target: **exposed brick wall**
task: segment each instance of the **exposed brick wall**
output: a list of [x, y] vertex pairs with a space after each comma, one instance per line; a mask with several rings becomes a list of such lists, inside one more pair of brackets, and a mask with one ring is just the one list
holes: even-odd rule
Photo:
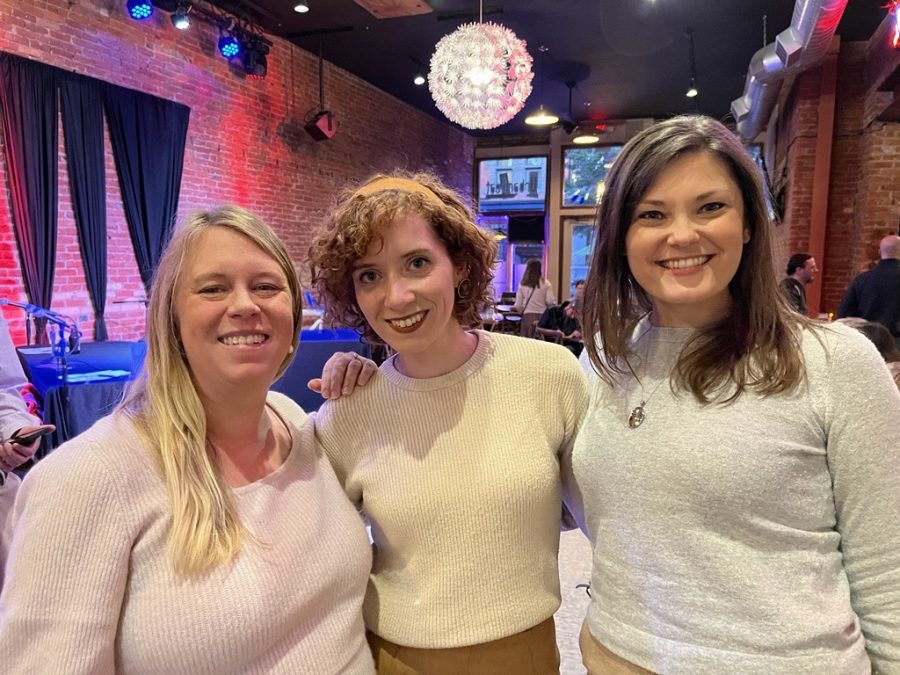
[[[889, 48], [886, 34], [889, 23], [887, 19], [868, 42], [842, 44], [838, 55], [837, 91], [829, 190], [825, 258], [820, 264], [823, 271], [821, 311], [835, 311], [851, 278], [878, 260], [878, 242], [886, 233], [896, 233], [900, 219], [900, 123], [877, 121], [877, 115], [892, 97], [891, 91], [880, 91], [879, 86], [900, 64], [900, 51]], [[787, 214], [781, 235], [780, 255], [783, 261], [793, 252], [804, 249], [809, 241], [809, 218], [811, 207], [815, 136], [817, 130], [820, 68], [812, 68], [797, 77], [785, 100], [782, 125], [790, 139], [788, 150], [789, 184]]]
[[[319, 106], [317, 57], [277, 38], [268, 58], [268, 77], [255, 81], [233, 71], [216, 52], [217, 32], [202, 22], [183, 33], [175, 30], [163, 11], [147, 22], [136, 22], [127, 17], [123, 0], [0, 0], [0, 49], [185, 104], [191, 109], [178, 216], [225, 202], [235, 202], [256, 212], [277, 230], [298, 262], [303, 260], [312, 232], [339, 188], [375, 171], [399, 168], [431, 170], [469, 197], [474, 141], [464, 133], [414, 109], [331, 64], [325, 65], [326, 103], [339, 122], [335, 138], [317, 143], [302, 130], [305, 118]], [[145, 295], [136, 268], [107, 137], [107, 203], [109, 254], [107, 317], [111, 339], [132, 339], [144, 333], [143, 306], [136, 301]], [[60, 141], [59, 235], [53, 309], [78, 318], [89, 337], [93, 323], [71, 208], [63, 147]], [[4, 162], [3, 174], [6, 197], [0, 204], [0, 297], [25, 300], [13, 231]], [[5, 309], [16, 342], [24, 342], [24, 324], [21, 312]]]

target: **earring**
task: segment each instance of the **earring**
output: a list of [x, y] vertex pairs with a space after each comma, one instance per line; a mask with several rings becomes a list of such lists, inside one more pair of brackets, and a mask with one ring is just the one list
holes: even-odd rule
[[469, 295], [471, 291], [471, 284], [469, 279], [464, 279], [457, 285], [456, 289], [456, 295], [459, 300], [467, 300]]
[[289, 347], [288, 354], [293, 354], [294, 352], [294, 346], [292, 343]]

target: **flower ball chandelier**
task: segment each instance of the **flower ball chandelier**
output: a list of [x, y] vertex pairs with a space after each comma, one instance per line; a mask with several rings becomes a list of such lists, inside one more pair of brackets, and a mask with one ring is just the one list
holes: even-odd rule
[[492, 129], [509, 121], [521, 110], [532, 90], [532, 59], [527, 51], [525, 42], [504, 26], [489, 22], [478, 22], [463, 25], [439, 41], [432, 56], [428, 78], [429, 89], [437, 107], [449, 120], [469, 129]]

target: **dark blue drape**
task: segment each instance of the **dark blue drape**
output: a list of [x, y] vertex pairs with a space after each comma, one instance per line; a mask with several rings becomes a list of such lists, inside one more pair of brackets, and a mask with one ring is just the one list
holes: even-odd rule
[[86, 282], [95, 315], [94, 341], [108, 340], [108, 335], [104, 317], [107, 289], [106, 187], [103, 133], [103, 97], [101, 87], [96, 83], [76, 76], [64, 77], [60, 83], [63, 125], [69, 180], [74, 212]]
[[186, 106], [134, 91], [108, 86], [105, 90], [105, 104], [112, 148], [127, 220], [142, 281], [147, 289], [163, 249], [169, 238], [176, 215], [183, 165], [183, 159], [189, 115], [189, 110]]
[[[15, 230], [26, 292], [30, 303], [50, 308], [54, 279], [57, 233], [58, 153], [58, 75], [56, 71], [40, 64], [5, 53], [0, 53], [0, 100], [2, 104], [4, 145], [8, 171]], [[41, 344], [47, 344], [44, 319], [35, 319], [36, 341]]]

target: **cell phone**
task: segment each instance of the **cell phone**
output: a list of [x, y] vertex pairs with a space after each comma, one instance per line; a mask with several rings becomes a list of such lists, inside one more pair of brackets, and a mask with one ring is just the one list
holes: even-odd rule
[[55, 428], [53, 425], [43, 425], [36, 430], [24, 435], [15, 434], [4, 442], [8, 442], [25, 446], [29, 446], [38, 439], [53, 432]]

